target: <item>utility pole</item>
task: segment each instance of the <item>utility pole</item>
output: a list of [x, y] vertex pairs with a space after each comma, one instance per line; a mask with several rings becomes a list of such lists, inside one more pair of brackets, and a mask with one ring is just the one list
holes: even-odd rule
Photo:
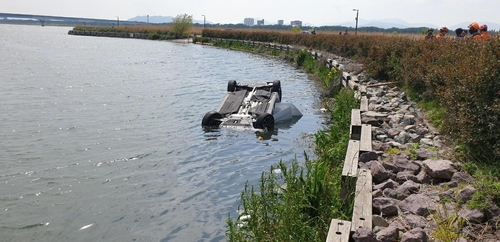
[[204, 17], [203, 27], [205, 30], [206, 23], [205, 25], [206, 16], [205, 15], [201, 15]]
[[147, 15], [147, 22], [149, 25], [149, 15]]
[[357, 35], [358, 22], [359, 10], [360, 9], [354, 9], [352, 10], [357, 12], [355, 20], [356, 20], [355, 35]]
[[117, 17], [117, 26], [119, 26], [119, 16], [115, 16]]

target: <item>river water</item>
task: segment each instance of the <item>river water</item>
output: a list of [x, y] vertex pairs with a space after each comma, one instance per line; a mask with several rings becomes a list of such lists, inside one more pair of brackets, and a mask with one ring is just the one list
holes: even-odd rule
[[[226, 219], [230, 213], [233, 217], [238, 207], [238, 198], [247, 180], [257, 186], [261, 173], [280, 160], [290, 163], [294, 157], [303, 162], [303, 152], [313, 155], [311, 146], [314, 133], [323, 128], [318, 96], [313, 82], [303, 73], [277, 59], [193, 44], [143, 40], [78, 36], [66, 35], [71, 28], [9, 25], [0, 25], [0, 112], [0, 241], [225, 241]], [[238, 131], [223, 129], [213, 132], [205, 132], [201, 127], [201, 119], [206, 112], [215, 109], [225, 95], [228, 81], [233, 79], [241, 82], [282, 80], [283, 102], [294, 103], [304, 115], [300, 120], [280, 125], [262, 140], [252, 131]]]

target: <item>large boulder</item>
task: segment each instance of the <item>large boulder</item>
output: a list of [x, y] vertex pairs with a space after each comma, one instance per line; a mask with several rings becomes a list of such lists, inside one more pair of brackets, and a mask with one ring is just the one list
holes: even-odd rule
[[434, 178], [447, 180], [450, 181], [453, 175], [457, 170], [454, 167], [452, 162], [448, 160], [436, 160], [428, 159], [423, 162], [423, 165], [425, 169], [427, 174]]
[[410, 212], [416, 215], [424, 216], [428, 215], [431, 211], [435, 211], [436, 209], [436, 203], [429, 197], [423, 194], [412, 194], [402, 201], [399, 205], [400, 209], [404, 212]]

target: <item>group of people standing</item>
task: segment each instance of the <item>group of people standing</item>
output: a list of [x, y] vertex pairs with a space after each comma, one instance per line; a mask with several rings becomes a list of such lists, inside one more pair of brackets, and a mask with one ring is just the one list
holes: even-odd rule
[[[480, 25], [476, 22], [472, 22], [468, 27], [468, 31], [467, 29], [458, 28], [455, 30], [456, 36], [453, 38], [458, 40], [465, 39], [470, 39], [487, 40], [492, 38], [490, 34], [488, 32], [488, 27], [486, 24]], [[434, 36], [434, 34], [433, 29], [429, 29], [425, 39], [433, 39], [446, 38], [446, 34], [450, 31], [447, 27], [441, 27], [438, 34]], [[469, 33], [470, 35], [467, 34]]]

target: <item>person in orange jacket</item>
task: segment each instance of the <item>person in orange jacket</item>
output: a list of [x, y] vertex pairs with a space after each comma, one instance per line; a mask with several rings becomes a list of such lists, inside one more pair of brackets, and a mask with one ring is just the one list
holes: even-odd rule
[[450, 30], [446, 27], [441, 27], [438, 34], [437, 34], [435, 38], [437, 39], [441, 38], [445, 38], [445, 36], [448, 32]]
[[480, 37], [481, 35], [481, 39], [486, 40], [488, 40], [492, 38], [490, 34], [486, 31], [488, 31], [488, 26], [486, 24], [482, 24], [484, 25], [479, 26], [479, 30], [481, 31]]
[[473, 22], [468, 26], [469, 28], [469, 33], [472, 35], [467, 39], [480, 39], [482, 38], [479, 32], [479, 24], [477, 22]]

